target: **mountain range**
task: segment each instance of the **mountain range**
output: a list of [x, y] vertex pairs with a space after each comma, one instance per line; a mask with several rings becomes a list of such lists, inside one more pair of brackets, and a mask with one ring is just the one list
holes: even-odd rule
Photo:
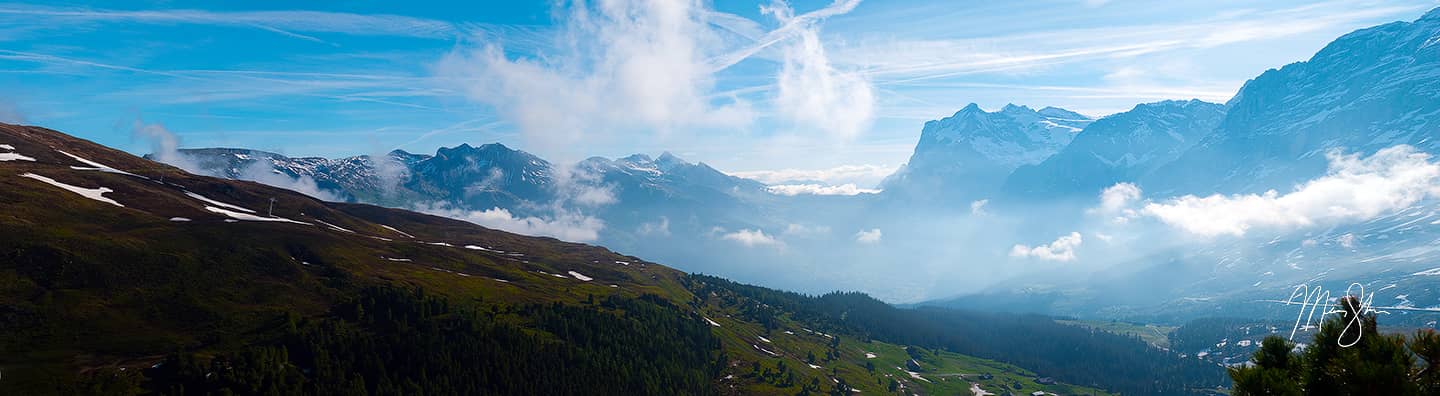
[[[44, 128], [0, 124], [0, 290], [0, 393], [32, 395], [235, 394], [757, 394], [879, 393], [946, 394], [982, 389], [1075, 394], [1164, 394], [1223, 385], [1222, 370], [1122, 335], [1106, 333], [1044, 317], [936, 309], [899, 309], [856, 292], [812, 296], [735, 283], [718, 277], [691, 274], [599, 247], [513, 234], [447, 218], [363, 204], [323, 201], [297, 192], [258, 183], [196, 175]], [[639, 172], [652, 165], [673, 170], [686, 165], [669, 157], [621, 159]], [[533, 183], [542, 172], [515, 179]]]
[[[776, 236], [795, 230], [839, 230], [822, 243], [838, 255], [859, 255], [864, 247], [839, 247], [855, 230], [866, 231], [890, 218], [925, 218], [935, 211], [1003, 214], [1007, 207], [1033, 232], [1063, 234], [1083, 220], [1085, 206], [1094, 206], [1101, 189], [1125, 181], [1156, 197], [1260, 192], [1285, 189], [1325, 173], [1326, 154], [1334, 150], [1365, 154], [1404, 143], [1431, 154], [1440, 153], [1440, 122], [1440, 9], [1411, 22], [1397, 22], [1355, 31], [1331, 42], [1308, 60], [1260, 73], [1224, 104], [1185, 100], [1140, 104], [1130, 110], [1096, 119], [1060, 108], [1011, 105], [989, 112], [972, 103], [948, 117], [924, 123], [909, 163], [880, 183], [881, 194], [832, 197], [818, 204], [812, 197], [782, 197], [767, 193], [765, 184], [727, 175], [706, 165], [686, 162], [668, 154], [655, 158], [639, 155], [616, 159], [594, 158], [561, 168], [532, 155], [496, 144], [443, 148], [433, 156], [391, 152], [383, 162], [360, 156], [336, 160], [295, 158], [242, 150], [206, 149], [182, 151], [198, 160], [200, 172], [241, 179], [256, 163], [270, 173], [310, 179], [343, 199], [400, 207], [439, 203], [470, 210], [505, 209], [512, 213], [542, 216], [560, 206], [601, 219], [606, 226], [595, 241], [614, 248], [686, 263], [688, 269], [722, 273], [738, 264], [702, 252], [710, 250], [673, 248], [675, 243], [711, 247], [721, 231], [745, 231], [746, 240], [782, 245]], [[1141, 268], [1178, 262], [1195, 276], [1231, 279], [1232, 267], [1215, 267], [1214, 262], [1244, 250], [1256, 273], [1285, 273], [1285, 257], [1296, 254], [1267, 241], [1252, 243], [1249, 239], [1196, 253], [1166, 252], [1142, 259]], [[1412, 219], [1392, 216], [1380, 218], [1361, 239], [1393, 238], [1387, 253], [1415, 249], [1427, 242], [1385, 233], [1409, 230]], [[925, 231], [889, 229], [884, 238], [927, 247]], [[1315, 238], [1313, 230], [1272, 237], [1296, 245]], [[1248, 279], [1213, 286], [1236, 292], [1255, 288]], [[656, 245], [652, 233], [663, 223], [670, 243]], [[794, 256], [747, 256], [754, 260], [802, 260]], [[1048, 203], [1045, 217], [1025, 212]], [[1195, 297], [1171, 290], [1166, 299]], [[1010, 284], [1019, 290], [1028, 287], [1023, 277]], [[908, 256], [886, 260], [915, 261]]]

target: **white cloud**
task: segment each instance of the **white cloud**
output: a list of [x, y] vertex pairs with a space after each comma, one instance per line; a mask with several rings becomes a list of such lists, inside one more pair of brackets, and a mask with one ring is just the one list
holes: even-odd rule
[[493, 106], [499, 114], [531, 137], [546, 143], [570, 142], [586, 133], [601, 133], [634, 128], [662, 131], [696, 127], [740, 127], [748, 124], [753, 117], [748, 104], [734, 98], [720, 105], [711, 100], [715, 80], [707, 60], [728, 48], [722, 37], [708, 21], [712, 14], [695, 1], [605, 1], [563, 5], [556, 15], [565, 15], [554, 51], [513, 58], [492, 40], [479, 49], [452, 51], [436, 67], [444, 83], [459, 85], [470, 99]]
[[[160, 123], [147, 124], [139, 119], [132, 124], [132, 135], [151, 141], [152, 159], [176, 167], [193, 174], [221, 177], [225, 176], [203, 168], [197, 160], [179, 151], [180, 138]], [[293, 177], [275, 170], [268, 161], [255, 161], [240, 170], [237, 179], [248, 180], [301, 193], [317, 199], [334, 202], [341, 202], [345, 200], [343, 196], [333, 191], [322, 189], [313, 178], [303, 175]]]
[[855, 240], [860, 243], [867, 244], [872, 244], [880, 242], [882, 237], [882, 233], [880, 229], [876, 228], [875, 229], [865, 230], [861, 230], [854, 235]]
[[1043, 260], [1054, 261], [1073, 261], [1076, 257], [1074, 250], [1081, 245], [1083, 241], [1082, 236], [1079, 232], [1071, 232], [1070, 234], [1063, 236], [1048, 244], [1031, 247], [1026, 245], [1018, 244], [1014, 245], [1011, 250], [1010, 255], [1012, 257], [1022, 258], [1031, 257]]
[[766, 187], [766, 191], [772, 194], [788, 196], [805, 195], [837, 195], [852, 196], [862, 194], [875, 194], [881, 192], [881, 190], [875, 189], [865, 189], [857, 187], [855, 184], [847, 184], [835, 186], [831, 186], [816, 184], [794, 184], [792, 185], [775, 185]]
[[897, 167], [888, 165], [858, 164], [860, 165], [843, 165], [826, 169], [786, 169], [728, 172], [730, 175], [759, 181], [768, 184], [793, 184], [800, 183], [841, 184], [851, 184], [872, 186], [876, 185], [887, 176], [895, 172]]
[[152, 159], [179, 168], [193, 174], [206, 174], [196, 160], [179, 152], [180, 138], [168, 130], [164, 125], [157, 123], [147, 124], [140, 120], [136, 120], [132, 126], [132, 135], [151, 141]]
[[808, 237], [822, 235], [830, 233], [831, 229], [827, 226], [820, 225], [810, 226], [792, 223], [787, 225], [786, 229], [782, 233], [783, 236]]
[[1337, 242], [1343, 247], [1351, 249], [1355, 248], [1355, 244], [1357, 237], [1352, 233], [1347, 233], [1337, 238]]
[[637, 233], [641, 235], [654, 236], [670, 236], [669, 221], [668, 217], [664, 216], [660, 216], [659, 219], [653, 222], [642, 223], [637, 229]]
[[[466, 97], [494, 108], [501, 118], [519, 128], [530, 140], [553, 145], [568, 144], [587, 136], [638, 132], [691, 132], [695, 130], [732, 131], [748, 127], [760, 115], [742, 95], [771, 92], [779, 115], [806, 126], [850, 137], [871, 120], [873, 96], [862, 76], [839, 72], [827, 62], [816, 31], [822, 19], [849, 11], [859, 1], [843, 1], [797, 17], [784, 2], [763, 8], [782, 22], [780, 27], [762, 35], [756, 22], [707, 9], [708, 1], [615, 0], [611, 1], [561, 3], [555, 14], [560, 18], [553, 46], [530, 46], [530, 52], [501, 47], [504, 37], [481, 37], [482, 47], [452, 51], [435, 66], [440, 85], [458, 87]], [[774, 46], [785, 56], [774, 85], [716, 88], [717, 73]]]
[[[777, 80], [777, 92], [774, 101], [782, 117], [798, 123], [807, 125], [842, 138], [851, 138], [869, 128], [874, 119], [876, 98], [870, 82], [862, 73], [837, 70], [831, 63], [819, 38], [818, 26], [810, 25], [799, 29], [798, 40], [785, 47], [783, 64]], [[788, 6], [781, 0], [777, 0], [772, 7], [762, 7], [762, 12], [772, 15], [783, 23], [788, 23], [794, 16]]]
[[483, 226], [526, 235], [539, 236], [549, 236], [568, 241], [579, 242], [592, 242], [598, 239], [599, 233], [605, 226], [602, 220], [575, 212], [561, 210], [548, 217], [530, 216], [518, 216], [506, 209], [498, 207], [486, 210], [467, 210], [454, 208], [445, 203], [417, 204], [414, 209], [420, 212], [467, 221]]
[[983, 215], [987, 214], [984, 208], [988, 203], [988, 199], [983, 199], [971, 202], [970, 206], [970, 210], [972, 215]]
[[1113, 242], [1114, 236], [1108, 234], [1096, 232], [1092, 234], [1095, 238], [1107, 243]]
[[1103, 190], [1100, 195], [1100, 203], [1099, 207], [1092, 209], [1092, 212], [1107, 215], [1123, 214], [1136, 201], [1141, 197], [1142, 191], [1135, 185], [1131, 183], [1123, 182], [1114, 185]]
[[619, 202], [613, 191], [613, 185], [603, 183], [602, 175], [573, 165], [561, 165], [553, 168], [552, 177], [553, 183], [551, 187], [556, 193], [560, 205], [572, 204], [576, 206], [587, 208], [595, 208]]
[[246, 166], [236, 178], [243, 180], [248, 180], [276, 187], [292, 190], [324, 201], [341, 202], [345, 200], [342, 196], [332, 191], [320, 188], [313, 178], [303, 175], [293, 177], [287, 174], [281, 173], [274, 168], [269, 161], [255, 161]]
[[1239, 236], [1256, 227], [1291, 229], [1322, 223], [1336, 223], [1368, 220], [1388, 212], [1408, 207], [1425, 198], [1440, 196], [1440, 166], [1430, 161], [1431, 156], [1407, 145], [1399, 145], [1381, 150], [1368, 157], [1331, 151], [1326, 155], [1330, 163], [1327, 174], [1297, 186], [1292, 192], [1284, 194], [1271, 190], [1261, 194], [1212, 195], [1205, 197], [1190, 195], [1145, 204], [1140, 212], [1187, 232], [1204, 236], [1232, 235]]
[[758, 229], [744, 229], [733, 232], [725, 233], [720, 238], [739, 243], [748, 247], [761, 246], [779, 246], [783, 244], [780, 241]]

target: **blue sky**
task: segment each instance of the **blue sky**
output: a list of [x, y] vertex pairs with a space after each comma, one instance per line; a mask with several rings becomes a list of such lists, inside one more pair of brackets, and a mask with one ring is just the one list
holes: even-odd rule
[[907, 159], [923, 121], [943, 117], [972, 102], [993, 110], [1007, 103], [1062, 107], [1099, 117], [1146, 101], [1198, 98], [1223, 103], [1248, 79], [1267, 69], [1305, 59], [1339, 35], [1362, 27], [1420, 17], [1435, 1], [1234, 2], [1230, 1], [1016, 1], [1012, 2], [882, 1], [705, 2], [604, 0], [586, 4], [542, 2], [203, 2], [165, 1], [0, 3], [0, 118], [50, 127], [136, 153], [149, 152], [152, 142], [136, 133], [141, 125], [163, 125], [187, 147], [238, 146], [298, 155], [339, 156], [380, 153], [396, 148], [428, 154], [444, 144], [500, 142], [561, 161], [664, 151], [771, 181], [793, 174], [838, 183], [873, 183]]

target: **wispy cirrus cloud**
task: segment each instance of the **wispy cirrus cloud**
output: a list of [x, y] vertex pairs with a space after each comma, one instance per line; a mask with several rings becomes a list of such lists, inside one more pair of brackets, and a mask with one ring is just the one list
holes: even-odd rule
[[311, 41], [321, 40], [294, 32], [338, 33], [350, 35], [392, 36], [434, 39], [455, 39], [462, 36], [467, 28], [444, 21], [396, 15], [376, 15], [315, 11], [213, 11], [190, 9], [146, 10], [122, 10], [74, 7], [57, 7], [20, 4], [0, 4], [0, 16], [41, 20], [50, 25], [59, 25], [79, 23], [117, 23], [190, 24], [260, 29]]
[[1252, 41], [1277, 39], [1381, 17], [1402, 15], [1425, 9], [1424, 5], [1357, 4], [1353, 2], [1327, 2], [1259, 12], [1230, 13], [1175, 23], [1151, 24], [1079, 29], [1058, 29], [1001, 36], [945, 39], [911, 38], [860, 41], [855, 44], [835, 47], [831, 55], [838, 63], [862, 66], [866, 73], [882, 85], [944, 79], [963, 75], [1012, 71], [1101, 59], [1126, 58], [1178, 50], [1216, 47]]

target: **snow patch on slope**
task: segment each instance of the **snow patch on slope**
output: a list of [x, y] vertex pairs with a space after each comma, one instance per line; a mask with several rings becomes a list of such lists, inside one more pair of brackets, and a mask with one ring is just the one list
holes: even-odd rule
[[19, 176], [40, 181], [75, 193], [87, 198], [97, 201], [111, 204], [120, 207], [125, 206], [109, 198], [103, 196], [104, 193], [113, 192], [114, 190], [104, 187], [92, 188], [85, 188], [62, 183], [47, 177], [31, 173], [26, 173]]
[[186, 191], [185, 194], [190, 197], [209, 204], [212, 205], [239, 211], [253, 214], [255, 211], [241, 207], [237, 205], [230, 204], [214, 200], [192, 192]]
[[250, 221], [279, 222], [308, 225], [313, 224], [277, 217], [264, 217], [246, 213], [239, 212], [222, 208], [211, 206], [206, 206], [205, 209], [211, 212], [224, 215], [236, 220]]

